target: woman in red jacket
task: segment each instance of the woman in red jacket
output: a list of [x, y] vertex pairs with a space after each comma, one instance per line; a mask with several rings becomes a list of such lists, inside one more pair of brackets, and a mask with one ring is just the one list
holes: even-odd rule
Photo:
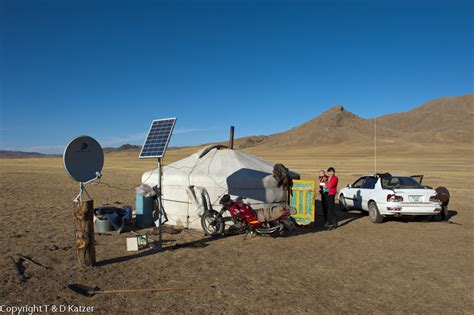
[[337, 219], [335, 211], [335, 199], [337, 192], [338, 178], [335, 174], [335, 169], [331, 166], [327, 171], [328, 178], [326, 187], [328, 188], [328, 194], [326, 198], [327, 216], [327, 226], [330, 231], [338, 227]]

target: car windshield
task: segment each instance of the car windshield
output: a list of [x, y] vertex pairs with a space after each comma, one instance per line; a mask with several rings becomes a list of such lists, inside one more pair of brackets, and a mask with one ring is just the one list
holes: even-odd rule
[[386, 177], [382, 178], [382, 187], [385, 189], [397, 189], [401, 188], [408, 189], [422, 189], [425, 187], [421, 185], [412, 177], [406, 177], [394, 176], [392, 177]]

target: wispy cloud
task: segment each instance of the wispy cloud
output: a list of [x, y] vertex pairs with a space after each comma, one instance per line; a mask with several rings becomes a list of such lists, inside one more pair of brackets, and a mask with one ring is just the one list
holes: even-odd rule
[[[102, 140], [101, 145], [106, 146], [115, 146], [130, 143], [142, 143], [145, 139], [147, 135], [147, 132], [143, 132], [139, 133], [136, 133], [125, 136], [116, 136], [108, 137]], [[173, 134], [181, 134], [194, 133], [207, 131], [214, 130], [211, 128], [177, 128], [173, 130]]]
[[176, 128], [173, 133], [176, 134], [183, 134], [188, 133], [201, 132], [213, 130], [213, 128]]
[[[142, 144], [145, 139], [147, 135], [147, 132], [141, 132], [123, 136], [113, 136], [107, 137], [97, 138], [102, 147], [114, 147], [119, 146], [125, 144]], [[27, 146], [23, 147], [4, 147], [0, 148], [0, 149], [5, 150], [9, 150], [31, 152], [38, 152], [48, 154], [58, 154], [62, 153], [66, 145], [66, 143], [62, 144], [40, 145]], [[197, 133], [209, 131], [216, 130], [216, 128], [176, 128], [173, 133], [176, 135], [193, 133]], [[188, 145], [187, 141], [182, 145]]]

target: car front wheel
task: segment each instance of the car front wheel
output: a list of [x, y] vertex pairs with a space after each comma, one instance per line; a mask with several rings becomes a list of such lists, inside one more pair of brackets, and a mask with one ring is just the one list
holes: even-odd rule
[[384, 218], [380, 213], [376, 204], [373, 200], [369, 204], [369, 217], [371, 221], [371, 222], [376, 223], [382, 223], [382, 222]]

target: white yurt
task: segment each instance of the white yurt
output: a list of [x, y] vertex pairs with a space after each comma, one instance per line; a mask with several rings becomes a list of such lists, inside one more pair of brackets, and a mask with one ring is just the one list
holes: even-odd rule
[[[273, 164], [248, 153], [217, 145], [202, 150], [183, 159], [163, 167], [162, 184], [162, 192], [163, 206], [170, 224], [191, 228], [201, 229], [200, 216], [203, 210], [192, 198], [191, 190], [198, 187], [200, 193], [207, 191], [208, 199], [215, 210], [219, 211], [221, 207], [219, 203], [220, 197], [225, 194], [230, 194], [233, 198], [240, 197], [245, 197], [247, 202], [254, 208], [266, 208], [285, 201], [285, 194], [282, 188], [277, 186], [277, 182], [272, 175]], [[142, 183], [152, 186], [156, 185], [158, 180], [157, 169], [143, 173]], [[298, 174], [292, 172], [291, 177], [299, 178]]]

